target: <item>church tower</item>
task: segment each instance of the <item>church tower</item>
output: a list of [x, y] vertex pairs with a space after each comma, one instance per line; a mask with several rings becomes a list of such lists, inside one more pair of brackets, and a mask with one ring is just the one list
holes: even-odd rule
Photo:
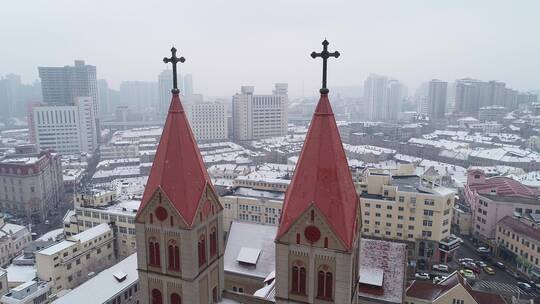
[[339, 57], [339, 52], [329, 53], [327, 49], [328, 43], [325, 39], [323, 43], [324, 48], [321, 53], [312, 53], [312, 58], [323, 57], [323, 87], [320, 91], [321, 95], [310, 125], [295, 171], [292, 181], [287, 191], [276, 240], [276, 303], [356, 303], [355, 289], [358, 276], [358, 259], [361, 227], [359, 201], [353, 182], [332, 109], [328, 97], [328, 90], [326, 86], [326, 60], [330, 57]]
[[139, 279], [142, 303], [147, 304], [216, 303], [220, 301], [224, 283], [223, 250], [223, 221], [222, 208], [205, 167], [180, 100], [176, 79], [176, 63], [185, 61], [183, 57], [176, 58], [176, 49], [172, 48], [172, 58], [165, 58], [164, 62], [173, 62], [173, 86], [171, 103], [153, 164], [136, 218], [136, 233]]

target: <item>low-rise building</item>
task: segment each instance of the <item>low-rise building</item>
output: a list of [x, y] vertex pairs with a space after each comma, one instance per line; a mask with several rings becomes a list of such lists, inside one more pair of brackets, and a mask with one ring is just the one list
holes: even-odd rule
[[471, 286], [457, 271], [448, 276], [447, 278], [436, 284], [429, 281], [413, 281], [411, 285], [407, 288], [406, 293], [405, 304], [414, 304], [418, 303], [433, 304], [460, 303], [458, 304], [505, 304], [507, 303], [501, 295], [481, 291], [473, 290]]
[[409, 250], [409, 258], [423, 260], [430, 262], [446, 261], [449, 254], [453, 254], [459, 245], [459, 242], [450, 239], [451, 220], [455, 197], [455, 192], [451, 189], [439, 186], [439, 181], [413, 175], [393, 175], [377, 170], [367, 170], [365, 180], [357, 184], [357, 189], [360, 193], [362, 216], [362, 233], [363, 237], [378, 238], [407, 242]]
[[503, 259], [509, 262], [527, 275], [535, 279], [540, 279], [540, 229], [538, 225], [540, 222], [540, 215], [535, 214], [531, 216], [535, 219], [532, 223], [523, 218], [519, 219], [510, 216], [506, 216], [497, 223], [496, 234], [497, 254]]
[[8, 286], [7, 273], [8, 272], [1, 268], [0, 269], [0, 297], [7, 293], [8, 291]]
[[52, 289], [55, 294], [64, 289], [71, 289], [83, 283], [96, 273], [105, 269], [116, 263], [116, 259], [114, 247], [114, 235], [112, 230], [108, 224], [101, 224], [75, 235], [69, 237], [65, 240], [35, 253], [37, 275], [40, 280], [54, 283]]
[[452, 227], [456, 233], [460, 235], [469, 236], [472, 232], [472, 214], [469, 207], [468, 209], [466, 206], [460, 205], [455, 205], [453, 209], [452, 223]]
[[116, 201], [117, 194], [115, 189], [101, 189], [93, 188], [87, 190], [83, 192], [78, 192], [74, 194], [74, 206], [91, 206], [96, 207], [101, 206], [105, 206], [109, 205], [115, 201]]
[[13, 155], [0, 159], [0, 210], [8, 212], [37, 221], [44, 220], [50, 209], [58, 205], [61, 199], [63, 192], [63, 179], [61, 162], [60, 157], [55, 153], [47, 152], [43, 152], [38, 154], [21, 154]]
[[135, 227], [134, 220], [137, 211], [140, 205], [140, 201], [130, 200], [120, 200], [106, 206], [75, 206], [75, 210], [67, 213], [64, 219], [64, 228], [66, 236], [73, 235], [105, 223], [111, 224], [115, 235], [114, 241], [117, 254], [119, 258], [127, 257], [136, 251]]
[[467, 183], [464, 188], [464, 194], [466, 202], [470, 207], [472, 212], [472, 226], [473, 237], [490, 245], [496, 246], [492, 242], [495, 238], [496, 226], [499, 221], [506, 216], [513, 216], [514, 213], [526, 215], [527, 214], [540, 214], [540, 205], [538, 202], [540, 195], [540, 191], [534, 188], [528, 187], [515, 180], [508, 177], [499, 176], [487, 178], [483, 170], [479, 169], [470, 169], [468, 173]]
[[53, 302], [53, 304], [108, 304], [112, 303], [117, 304], [132, 304], [139, 303], [139, 293], [140, 289], [138, 284], [137, 257], [135, 253], [115, 265], [101, 272], [89, 280]]
[[252, 294], [256, 291], [265, 286], [266, 278], [275, 273], [275, 245], [274, 241], [277, 231], [277, 226], [272, 226], [239, 222], [232, 222], [230, 230], [228, 235], [227, 244], [224, 255], [225, 289], [229, 291], [241, 293]]
[[6, 294], [0, 298], [0, 304], [43, 304], [50, 303], [51, 289], [52, 283], [48, 282], [40, 281], [34, 281], [32, 280], [13, 288]]
[[10, 223], [6, 223], [2, 214], [0, 214], [0, 267], [8, 265], [11, 261], [14, 258], [21, 253], [26, 246], [31, 242], [31, 234], [25, 226], [18, 225]]

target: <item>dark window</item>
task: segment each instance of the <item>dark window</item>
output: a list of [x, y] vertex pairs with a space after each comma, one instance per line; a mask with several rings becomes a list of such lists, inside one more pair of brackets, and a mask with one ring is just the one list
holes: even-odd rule
[[170, 300], [171, 304], [181, 304], [181, 300], [180, 296], [176, 293], [172, 293], [170, 297]]
[[318, 272], [317, 280], [317, 298], [328, 300], [332, 300], [333, 284], [333, 274], [330, 272], [326, 272], [322, 270]]
[[198, 250], [199, 262], [199, 266], [201, 266], [205, 264], [206, 262], [206, 244], [205, 237], [206, 236], [202, 235], [201, 236], [198, 243]]
[[158, 242], [154, 240], [150, 240], [149, 243], [149, 264], [152, 266], [160, 266], [160, 253], [159, 242]]
[[217, 239], [217, 232], [216, 228], [212, 228], [210, 235], [210, 256], [212, 257], [216, 255], [217, 253], [217, 246], [218, 248]]
[[162, 293], [157, 289], [153, 289], [151, 293], [152, 300], [151, 298], [151, 304], [163, 304], [163, 302]]
[[180, 268], [180, 257], [179, 248], [175, 241], [170, 241], [168, 247], [168, 268], [171, 270], [178, 271]]

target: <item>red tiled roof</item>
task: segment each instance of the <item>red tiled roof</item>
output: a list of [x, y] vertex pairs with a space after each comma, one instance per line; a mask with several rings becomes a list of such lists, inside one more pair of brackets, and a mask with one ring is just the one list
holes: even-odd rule
[[145, 206], [160, 187], [175, 208], [190, 226], [193, 221], [203, 192], [207, 184], [213, 190], [212, 185], [187, 119], [178, 94], [173, 94], [168, 114], [147, 183], [143, 196], [139, 213], [143, 210]]
[[409, 297], [426, 300], [432, 302], [449, 290], [459, 284], [463, 286], [475, 300], [479, 304], [506, 304], [506, 302], [502, 296], [496, 294], [473, 290], [466, 280], [458, 272], [454, 272], [446, 279], [437, 284], [427, 281], [415, 281], [406, 289], [406, 296]]
[[531, 238], [535, 240], [540, 242], [540, 229], [537, 229], [510, 216], [506, 216], [500, 220], [497, 224], [507, 227], [513, 231], [517, 234], [527, 238]]
[[321, 96], [312, 119], [292, 181], [287, 191], [277, 237], [283, 236], [309, 206], [313, 203], [322, 214], [333, 231], [342, 242], [346, 249], [351, 249], [356, 235], [356, 222], [359, 200], [353, 182], [332, 109], [327, 94], [321, 94]]
[[491, 190], [494, 189], [496, 190], [496, 195], [503, 197], [519, 197], [532, 199], [536, 199], [540, 196], [540, 192], [536, 189], [526, 186], [521, 183], [520, 182], [510, 178], [501, 176], [495, 176], [497, 177], [492, 177], [485, 180], [485, 183], [481, 184], [475, 184], [469, 185], [470, 188], [477, 191], [480, 194], [484, 194], [488, 195], [492, 194]]

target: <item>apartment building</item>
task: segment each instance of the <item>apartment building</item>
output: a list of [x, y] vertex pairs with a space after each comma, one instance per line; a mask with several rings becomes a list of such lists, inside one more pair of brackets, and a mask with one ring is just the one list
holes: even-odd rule
[[72, 289], [86, 281], [96, 273], [101, 271], [115, 264], [116, 260], [114, 245], [114, 234], [109, 225], [104, 223], [75, 235], [69, 236], [63, 241], [35, 253], [37, 276], [39, 279], [53, 283], [52, 291], [55, 293], [65, 289]]
[[53, 302], [53, 304], [71, 304], [75, 303], [80, 304], [133, 304], [140, 303], [139, 295], [140, 291], [137, 269], [137, 254], [133, 254], [109, 268], [101, 272], [97, 275], [60, 298]]
[[466, 203], [470, 206], [472, 213], [472, 231], [473, 237], [487, 244], [485, 245], [496, 247], [492, 242], [495, 238], [497, 223], [506, 216], [512, 216], [516, 213], [525, 215], [530, 214], [540, 214], [540, 204], [537, 203], [540, 196], [540, 191], [524, 185], [518, 181], [507, 177], [499, 176], [488, 178], [483, 170], [474, 168], [467, 171], [467, 183], [464, 187], [464, 191]]
[[50, 303], [51, 296], [51, 292], [52, 282], [36, 281], [31, 280], [13, 288], [6, 294], [0, 298], [0, 304], [43, 304]]
[[233, 138], [240, 141], [261, 139], [264, 138], [286, 135], [288, 119], [287, 111], [288, 97], [287, 93], [288, 85], [284, 83], [277, 83], [272, 95], [254, 95], [254, 86], [241, 86], [241, 93], [234, 95], [232, 103], [233, 134]]
[[535, 279], [540, 279], [540, 227], [537, 225], [540, 224], [540, 215], [532, 214], [526, 218], [519, 218], [506, 216], [497, 223], [495, 236], [498, 256], [507, 261], [527, 275]]
[[363, 237], [386, 239], [405, 242], [408, 244], [409, 258], [423, 260], [430, 262], [446, 261], [448, 255], [453, 254], [459, 245], [459, 240], [450, 236], [450, 227], [455, 195], [453, 190], [440, 186], [440, 180], [412, 175], [389, 174], [379, 170], [368, 170], [365, 174], [364, 180], [357, 184], [357, 189], [360, 193], [362, 216], [362, 233]]
[[209, 141], [224, 140], [228, 138], [227, 120], [225, 106], [223, 103], [215, 102], [202, 102], [200, 103], [195, 103], [186, 105], [187, 114], [190, 125], [197, 141]]
[[[31, 241], [31, 234], [25, 226], [18, 225], [10, 223], [6, 223], [2, 214], [0, 212], [0, 267], [6, 266], [11, 263], [12, 259], [19, 255], [23, 250]], [[2, 281], [1, 279], [2, 273], [0, 269], [0, 282]], [[2, 288], [0, 286], [0, 291]]]
[[76, 234], [85, 231], [101, 224], [107, 223], [111, 224], [115, 236], [114, 241], [115, 243], [116, 253], [119, 258], [123, 258], [128, 256], [136, 251], [135, 228], [134, 219], [137, 211], [140, 205], [140, 201], [128, 200], [126, 201], [116, 201], [112, 204], [106, 206], [100, 205], [95, 206], [89, 205], [75, 205], [75, 210], [70, 212], [64, 219], [64, 231], [67, 236]]
[[44, 220], [49, 210], [53, 207], [57, 206], [61, 199], [63, 192], [63, 177], [60, 157], [55, 153], [47, 152], [36, 154], [16, 154], [0, 159], [0, 210], [38, 221]]
[[116, 201], [117, 195], [116, 190], [108, 189], [100, 189], [92, 188], [94, 189], [89, 189], [83, 192], [78, 192], [74, 194], [74, 206], [92, 206], [96, 207], [101, 206], [107, 206], [111, 204]]

